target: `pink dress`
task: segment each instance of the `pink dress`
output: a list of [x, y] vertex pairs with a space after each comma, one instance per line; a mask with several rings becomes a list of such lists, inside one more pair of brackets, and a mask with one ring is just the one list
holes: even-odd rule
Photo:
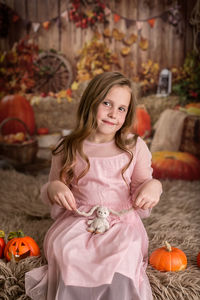
[[[48, 265], [34, 269], [26, 274], [26, 292], [32, 299], [63, 300], [134, 300], [151, 300], [152, 296], [150, 284], [145, 271], [148, 260], [148, 238], [144, 227], [141, 218], [146, 217], [150, 214], [150, 210], [132, 210], [124, 215], [118, 216], [110, 214], [108, 218], [110, 226], [109, 230], [102, 234], [93, 234], [87, 231], [87, 225], [88, 217], [80, 216], [64, 209], [55, 204], [51, 208], [51, 214], [55, 221], [46, 234], [44, 242], [44, 250]], [[142, 184], [152, 178], [151, 154], [143, 140], [139, 137], [133, 151], [134, 157], [131, 164], [124, 174], [129, 187], [122, 178], [121, 171], [129, 160], [130, 156], [116, 147], [114, 141], [98, 144], [84, 141], [84, 151], [89, 156], [90, 168], [87, 174], [79, 180], [78, 185], [74, 179], [71, 189], [76, 200], [79, 210], [87, 212], [95, 205], [102, 205], [117, 211], [130, 208], [137, 189]], [[61, 162], [61, 155], [53, 156], [49, 181], [58, 179]], [[85, 162], [78, 154], [75, 170], [75, 175], [79, 175], [85, 167]], [[50, 205], [47, 193], [47, 183], [42, 188], [42, 199]]]

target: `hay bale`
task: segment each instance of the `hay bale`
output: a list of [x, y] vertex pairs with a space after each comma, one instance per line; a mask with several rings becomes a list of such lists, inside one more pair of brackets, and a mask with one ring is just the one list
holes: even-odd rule
[[37, 128], [43, 127], [47, 127], [50, 133], [60, 132], [63, 129], [70, 129], [74, 128], [76, 119], [76, 114], [79, 102], [83, 92], [88, 84], [88, 80], [84, 82], [80, 83], [78, 89], [72, 93], [72, 101], [70, 102], [65, 98], [58, 99], [50, 96], [44, 97], [36, 97], [36, 100], [31, 101], [32, 106], [35, 114], [35, 119]]
[[63, 129], [71, 129], [74, 127], [75, 123], [75, 117], [77, 109], [78, 103], [77, 101], [68, 102], [67, 99], [62, 98], [59, 103], [56, 98], [50, 97], [44, 97], [46, 98], [41, 98], [40, 101], [32, 104], [34, 111], [37, 128], [43, 127], [47, 127], [48, 128], [50, 133], [59, 132]]

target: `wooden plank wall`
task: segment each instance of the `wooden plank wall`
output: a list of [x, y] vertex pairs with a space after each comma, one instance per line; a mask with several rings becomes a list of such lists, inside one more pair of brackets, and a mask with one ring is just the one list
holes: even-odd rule
[[[121, 41], [117, 41], [112, 38], [108, 39], [103, 36], [104, 25], [99, 23], [97, 29], [102, 35], [101, 40], [114, 52], [118, 53], [122, 70], [126, 75], [137, 75], [141, 68], [141, 63], [150, 59], [155, 62], [158, 62], [161, 68], [170, 68], [174, 66], [181, 66], [188, 51], [192, 50], [192, 28], [189, 22], [190, 15], [196, 1], [194, 0], [181, 0], [183, 23], [183, 28], [184, 34], [181, 36], [176, 34], [175, 27], [159, 18], [156, 18], [155, 26], [152, 29], [147, 22], [142, 22], [142, 30], [140, 31], [134, 23], [128, 25], [126, 20], [145, 20], [152, 17], [161, 15], [169, 6], [169, 0], [113, 0], [108, 2], [112, 13], [108, 16], [110, 32], [115, 28], [121, 31], [127, 36], [132, 33], [138, 35], [138, 41], [131, 46], [131, 53], [126, 57], [122, 57], [119, 50], [124, 46]], [[11, 23], [8, 38], [0, 39], [0, 46], [1, 50], [7, 50], [11, 48], [14, 42], [25, 36], [28, 33], [38, 44], [41, 49], [46, 50], [51, 48], [63, 52], [75, 67], [78, 51], [81, 49], [85, 42], [90, 41], [94, 33], [92, 29], [85, 29], [77, 28], [73, 22], [66, 21], [61, 15], [65, 10], [69, 9], [69, 0], [4, 0], [3, 2], [16, 11], [22, 19], [15, 24]], [[50, 29], [46, 30], [41, 26], [38, 31], [34, 33], [33, 29], [28, 30], [28, 21], [41, 23], [48, 20], [56, 19], [59, 15], [61, 22], [61, 27], [58, 26], [58, 20], [51, 23]], [[140, 49], [139, 44], [139, 36], [148, 39], [149, 47], [146, 51]], [[120, 20], [117, 24], [113, 19], [114, 12], [122, 16]]]

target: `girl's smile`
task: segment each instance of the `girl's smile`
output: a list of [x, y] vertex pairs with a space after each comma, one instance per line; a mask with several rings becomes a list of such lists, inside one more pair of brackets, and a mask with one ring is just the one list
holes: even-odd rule
[[115, 123], [105, 120], [103, 120], [101, 121], [107, 124], [112, 126], [113, 125], [117, 125]]

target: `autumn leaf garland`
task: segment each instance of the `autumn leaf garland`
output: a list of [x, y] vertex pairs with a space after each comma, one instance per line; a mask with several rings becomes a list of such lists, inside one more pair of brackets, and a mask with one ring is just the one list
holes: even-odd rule
[[79, 27], [83, 29], [85, 28], [92, 27], [98, 22], [104, 23], [104, 24], [108, 22], [106, 18], [105, 9], [106, 7], [104, 2], [99, 0], [96, 0], [92, 3], [88, 1], [78, 0], [75, 0], [71, 1], [71, 6], [69, 12], [69, 17], [70, 21], [74, 22], [77, 28], [78, 27]]

